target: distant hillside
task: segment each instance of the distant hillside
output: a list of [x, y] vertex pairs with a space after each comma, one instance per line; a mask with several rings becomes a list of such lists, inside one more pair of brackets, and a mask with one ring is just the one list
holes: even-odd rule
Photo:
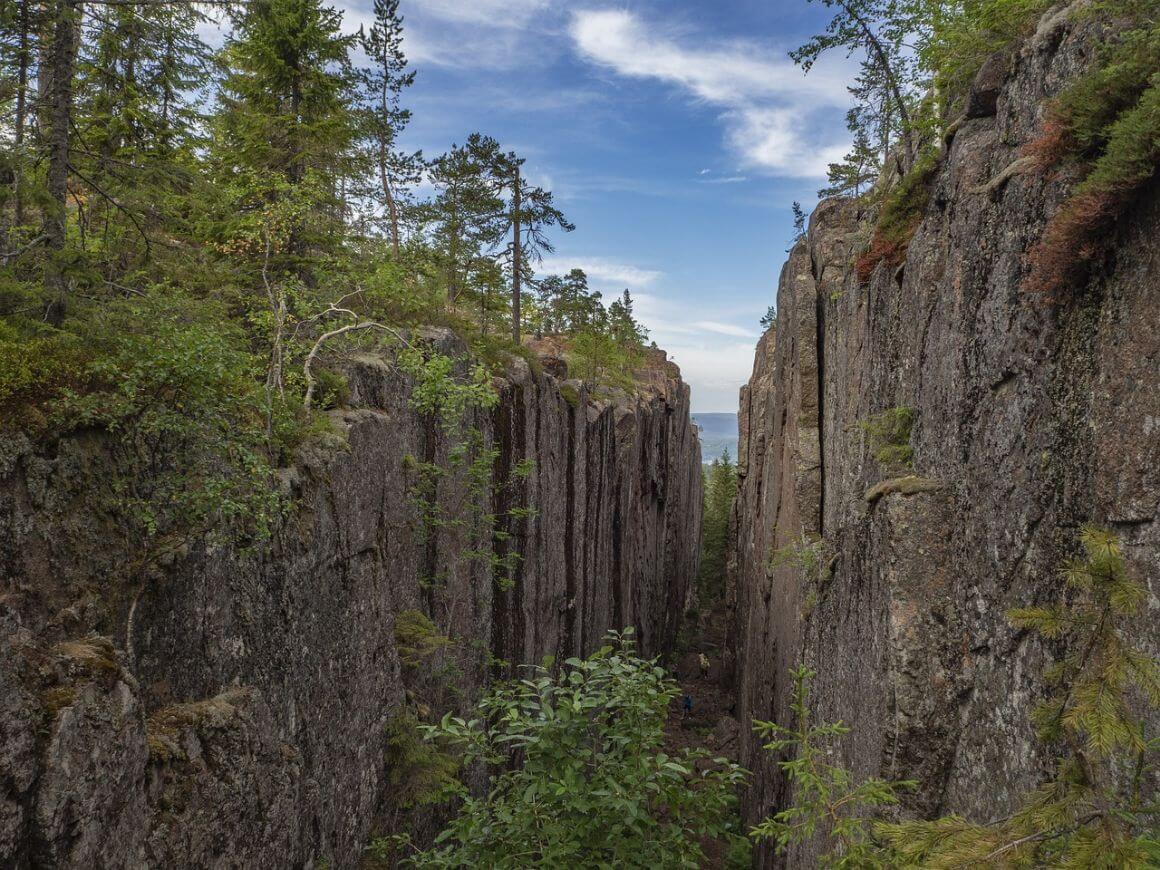
[[699, 428], [702, 447], [702, 462], [707, 464], [720, 457], [727, 449], [732, 459], [736, 460], [738, 445], [738, 427], [736, 414], [727, 412], [715, 412], [711, 413], [692, 413], [693, 422]]

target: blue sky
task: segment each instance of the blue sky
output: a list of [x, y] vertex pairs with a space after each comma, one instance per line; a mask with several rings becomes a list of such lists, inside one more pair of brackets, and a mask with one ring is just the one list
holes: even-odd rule
[[[407, 53], [419, 75], [406, 100], [415, 115], [406, 140], [433, 157], [478, 129], [526, 157], [529, 177], [552, 190], [577, 230], [557, 237], [557, 251], [541, 272], [585, 268], [592, 286], [610, 296], [628, 286], [637, 300], [637, 313], [657, 342], [680, 364], [698, 411], [735, 411], [739, 386], [749, 377], [760, 318], [774, 299], [776, 281], [792, 231], [791, 202], [811, 208], [827, 163], [845, 152], [846, 81], [853, 62], [839, 56], [826, 59], [804, 77], [785, 54], [828, 21], [824, 6], [793, 0], [402, 0]], [[369, 20], [372, 0], [338, 0], [349, 28]]]

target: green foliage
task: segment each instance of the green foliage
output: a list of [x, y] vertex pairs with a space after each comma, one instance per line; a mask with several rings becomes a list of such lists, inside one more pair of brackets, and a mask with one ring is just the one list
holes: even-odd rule
[[736, 801], [733, 791], [744, 773], [724, 759], [697, 763], [704, 755], [688, 751], [673, 757], [662, 751], [664, 717], [678, 689], [655, 663], [637, 658], [629, 629], [587, 659], [568, 659], [557, 672], [534, 667], [529, 677], [498, 686], [481, 701], [472, 720], [447, 715], [439, 725], [427, 728], [428, 738], [460, 748], [466, 763], [485, 761], [497, 770], [486, 795], [479, 797], [463, 792], [462, 809], [431, 850], [414, 855], [412, 862], [419, 867], [698, 867], [703, 859], [700, 838], [725, 833]]
[[960, 0], [954, 3], [920, 0], [915, 4], [917, 13], [926, 24], [918, 49], [922, 66], [933, 72], [934, 82], [945, 102], [945, 112], [951, 116], [961, 111], [963, 102], [978, 71], [986, 60], [997, 52], [1005, 50], [1018, 40], [1030, 34], [1038, 17], [1052, 5], [1051, 0]]
[[712, 600], [723, 595], [726, 575], [730, 517], [738, 486], [737, 467], [726, 450], [722, 456], [714, 460], [704, 472], [704, 509], [703, 514], [701, 560], [696, 584], [699, 597], [704, 601]]
[[911, 432], [915, 418], [915, 412], [913, 408], [901, 406], [888, 409], [859, 422], [859, 426], [865, 435], [874, 459], [881, 465], [887, 467], [911, 467], [913, 458], [913, 449], [910, 443]]
[[348, 403], [350, 396], [350, 387], [346, 378], [342, 373], [332, 371], [328, 369], [323, 369], [315, 373], [317, 381], [317, 407], [322, 410], [344, 407]]
[[446, 430], [451, 430], [462, 424], [469, 412], [478, 409], [492, 409], [498, 402], [499, 397], [491, 383], [491, 376], [483, 364], [470, 365], [470, 376], [462, 381], [455, 376], [455, 369], [460, 363], [448, 356], [434, 352], [425, 352], [414, 345], [400, 348], [395, 357], [401, 369], [413, 378], [410, 406], [419, 413], [436, 417], [440, 420]]
[[413, 712], [407, 711], [394, 716], [387, 724], [387, 779], [392, 788], [392, 802], [399, 807], [405, 809], [446, 801], [461, 788], [457, 775], [460, 766], [459, 759], [450, 753], [441, 751], [434, 742], [424, 739], [419, 721]]
[[1160, 859], [1160, 840], [1156, 835], [1160, 807], [1141, 790], [1154, 767], [1159, 741], [1146, 735], [1139, 704], [1154, 710], [1160, 706], [1160, 667], [1155, 658], [1129, 641], [1127, 632], [1146, 604], [1146, 589], [1129, 574], [1114, 533], [1090, 525], [1081, 532], [1082, 555], [1070, 561], [1063, 573], [1067, 598], [1056, 606], [1020, 608], [1009, 613], [1015, 626], [1035, 632], [1063, 652], [1046, 676], [1054, 693], [1032, 715], [1041, 739], [1063, 751], [1054, 778], [1025, 797], [1022, 807], [1011, 817], [989, 825], [975, 824], [956, 816], [930, 821], [881, 826], [881, 832], [909, 862], [938, 869], [968, 865], [1136, 868], [1155, 867]]
[[787, 727], [771, 722], [754, 722], [755, 729], [766, 742], [764, 749], [781, 754], [792, 750], [792, 757], [777, 762], [794, 788], [793, 804], [753, 828], [749, 835], [759, 840], [772, 840], [779, 852], [809, 842], [819, 835], [826, 838], [828, 845], [819, 856], [820, 866], [838, 868], [891, 868], [899, 866], [895, 855], [876, 838], [871, 812], [898, 803], [898, 789], [914, 786], [912, 781], [892, 783], [876, 778], [868, 778], [858, 782], [848, 770], [831, 760], [837, 752], [836, 741], [851, 730], [841, 723], [815, 724], [808, 705], [809, 683], [816, 673], [801, 665], [792, 671], [794, 726]]
[[608, 386], [629, 390], [635, 386], [634, 371], [638, 364], [641, 354], [639, 347], [622, 345], [613, 335], [605, 331], [589, 328], [574, 334], [570, 343], [569, 363], [571, 372], [577, 377], [593, 385]]
[[768, 330], [777, 326], [777, 310], [775, 305], [770, 305], [760, 321], [763, 330]]
[[[419, 518], [418, 534], [423, 542], [442, 535], [450, 540], [449, 552], [456, 553], [459, 559], [485, 566], [499, 590], [512, 590], [522, 555], [511, 543], [514, 529], [535, 515], [535, 510], [520, 503], [517, 495], [536, 467], [531, 459], [524, 459], [514, 464], [506, 478], [496, 479], [495, 470], [500, 451], [485, 444], [479, 429], [471, 429], [465, 440], [451, 447], [445, 464], [410, 460], [409, 464], [415, 473], [415, 480], [409, 489], [410, 501]], [[449, 505], [443, 495], [448, 483], [463, 486], [462, 496]], [[425, 580], [428, 585], [442, 585], [441, 578], [432, 577]]]
[[410, 609], [396, 613], [394, 632], [397, 650], [401, 662], [408, 667], [419, 667], [430, 657], [451, 644], [450, 638], [439, 633], [432, 621], [421, 611]]
[[[253, 378], [253, 362], [238, 331], [224, 327], [213, 310], [157, 294], [105, 308], [95, 320], [76, 323], [75, 343], [85, 347], [89, 358], [72, 370], [73, 380], [44, 405], [50, 426], [59, 433], [81, 428], [101, 428], [114, 436], [119, 476], [107, 482], [112, 505], [139, 537], [146, 551], [162, 539], [206, 532], [266, 535], [280, 508], [271, 484], [266, 435], [259, 389]], [[58, 347], [72, 344], [57, 333]]]

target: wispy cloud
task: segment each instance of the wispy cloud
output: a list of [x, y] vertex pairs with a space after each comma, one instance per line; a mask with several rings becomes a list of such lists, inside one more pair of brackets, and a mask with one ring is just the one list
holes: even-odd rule
[[[712, 300], [728, 296], [724, 293], [705, 294], [703, 302], [690, 304], [685, 299], [678, 303], [658, 293], [643, 292], [634, 294], [636, 316], [649, 330], [652, 337], [680, 367], [684, 378], [692, 387], [694, 407], [700, 410], [722, 410], [736, 407], [739, 386], [747, 381], [752, 370], [755, 344], [759, 331], [745, 324], [756, 324], [760, 313], [745, 305], [723, 308]], [[731, 323], [713, 319], [714, 315], [737, 320]]]
[[689, 45], [624, 9], [576, 11], [569, 29], [576, 49], [587, 60], [623, 76], [654, 79], [679, 88], [695, 99], [720, 108], [728, 142], [747, 166], [794, 178], [824, 176], [827, 164], [839, 158], [846, 148], [843, 135], [822, 130], [819, 120], [848, 105], [847, 72], [840, 64], [820, 64], [808, 75], [771, 49], [743, 41]]
[[693, 322], [693, 326], [698, 329], [711, 333], [743, 338], [751, 338], [755, 339], [759, 336], [756, 331], [736, 325], [709, 320], [699, 320]]
[[549, 257], [544, 260], [538, 270], [542, 274], [562, 274], [574, 268], [579, 268], [585, 271], [591, 284], [612, 285], [619, 289], [627, 288], [631, 290], [654, 285], [664, 274], [659, 271], [644, 269], [633, 265], [597, 257], [584, 257], [573, 259], [558, 257]]
[[[464, 69], [511, 69], [526, 63], [526, 52], [520, 52], [520, 44], [537, 37], [531, 35], [552, 5], [552, 0], [413, 0], [400, 4], [405, 24], [403, 49], [413, 64]], [[335, 5], [342, 13], [346, 32], [356, 32], [360, 25], [368, 27], [373, 23], [373, 0], [339, 0]], [[537, 44], [542, 51], [546, 43], [538, 39]]]

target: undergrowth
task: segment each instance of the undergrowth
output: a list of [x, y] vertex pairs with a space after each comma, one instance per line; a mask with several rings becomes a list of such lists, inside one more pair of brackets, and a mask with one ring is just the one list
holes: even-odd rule
[[921, 154], [905, 177], [888, 193], [883, 203], [868, 250], [857, 260], [856, 271], [860, 283], [865, 283], [880, 263], [884, 263], [889, 267], [895, 267], [903, 261], [910, 242], [920, 223], [930, 199], [932, 185], [940, 163], [939, 151], [929, 147]]
[[[1102, 48], [1098, 65], [1071, 84], [1053, 103], [1041, 136], [1027, 148], [1043, 167], [1070, 168], [1081, 178], [1069, 197], [1049, 221], [1041, 238], [1029, 254], [1030, 270], [1023, 289], [1053, 300], [1083, 281], [1092, 265], [1106, 252], [1111, 227], [1155, 176], [1160, 156], [1160, 23], [1157, 19], [1160, 3], [1154, 0], [1115, 5], [1116, 12], [1133, 16], [1138, 26], [1128, 29]], [[1098, 4], [1098, 11], [1112, 8], [1107, 4]]]

